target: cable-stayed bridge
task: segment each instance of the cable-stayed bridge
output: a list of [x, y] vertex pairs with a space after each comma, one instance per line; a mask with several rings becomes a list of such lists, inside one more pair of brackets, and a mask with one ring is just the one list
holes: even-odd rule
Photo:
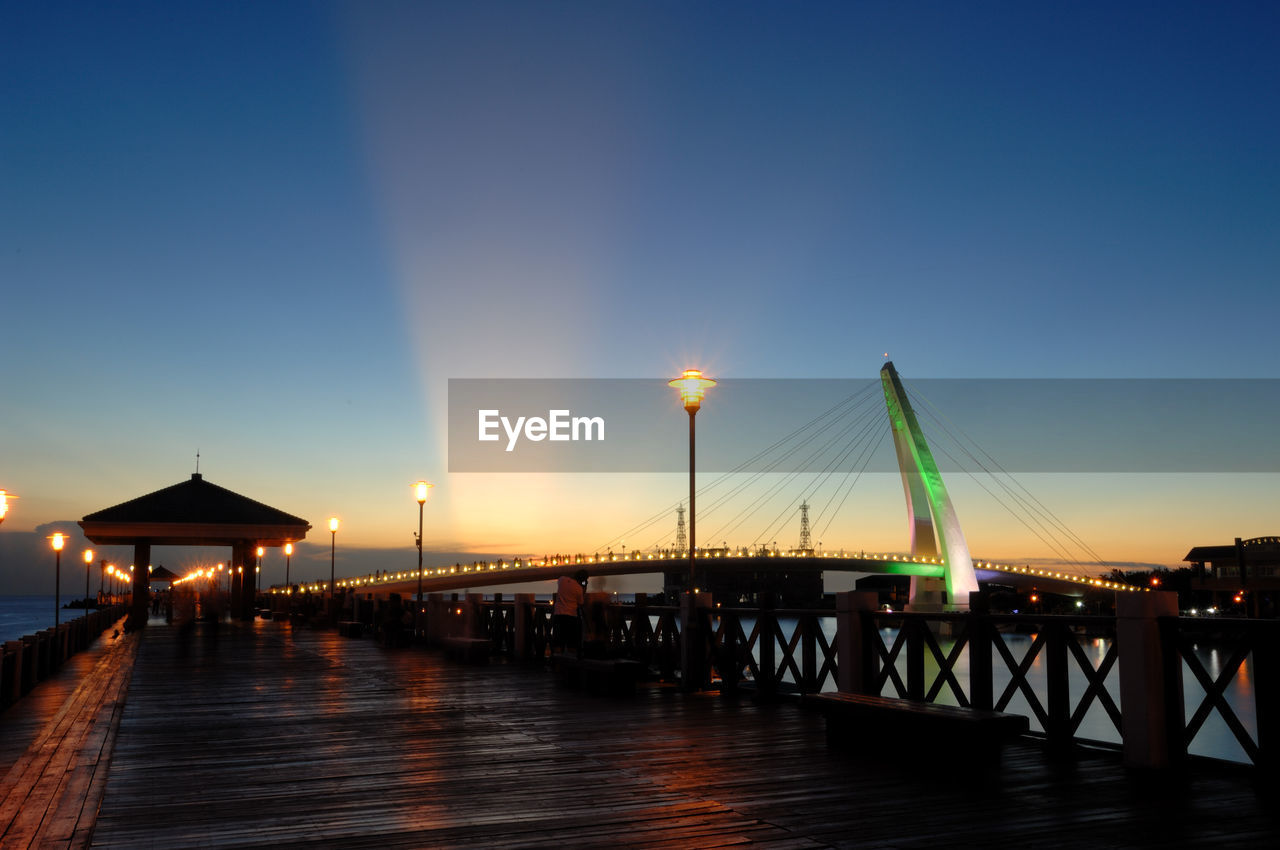
[[[919, 609], [967, 606], [968, 594], [979, 589], [979, 580], [1012, 584], [1031, 583], [1060, 592], [1077, 593], [1089, 588], [1130, 589], [1089, 572], [1067, 553], [1068, 545], [1082, 549], [1095, 568], [1108, 568], [1101, 558], [980, 448], [957, 441], [960, 452], [984, 469], [1017, 507], [1003, 506], [1074, 568], [1041, 568], [973, 559], [955, 509], [913, 405], [892, 362], [881, 369], [882, 406], [866, 391], [849, 397], [700, 490], [698, 523], [706, 523], [723, 508], [737, 506], [736, 514], [699, 533], [703, 540], [737, 534], [756, 514], [807, 471], [813, 479], [745, 546], [701, 547], [690, 556], [685, 543], [682, 504], [671, 505], [592, 552], [452, 565], [432, 568], [347, 577], [337, 583], [340, 589], [369, 593], [429, 593], [547, 581], [567, 572], [583, 571], [593, 577], [678, 572], [692, 566], [695, 575], [712, 577], [733, 572], [785, 572], [793, 575], [828, 571], [911, 576], [911, 605]], [[887, 411], [906, 503], [910, 541], [908, 553], [824, 552], [813, 547], [807, 503], [825, 487], [829, 492], [815, 523], [821, 533], [829, 528], [885, 435], [880, 411]], [[680, 517], [672, 547], [670, 531], [639, 551], [614, 553], [611, 547], [669, 519], [674, 510]], [[799, 501], [802, 519], [800, 545], [788, 548], [769, 542], [794, 515]], [[763, 494], [740, 498], [748, 487], [788, 462], [791, 470]], [[304, 591], [322, 593], [328, 589], [326, 581], [303, 584]], [[944, 421], [936, 420], [941, 431], [949, 431]]]

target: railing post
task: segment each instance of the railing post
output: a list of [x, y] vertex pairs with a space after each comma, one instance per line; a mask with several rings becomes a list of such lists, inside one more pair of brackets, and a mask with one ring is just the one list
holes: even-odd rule
[[22, 641], [8, 641], [4, 643], [4, 653], [11, 658], [10, 668], [3, 687], [0, 691], [4, 697], [0, 702], [0, 707], [16, 701], [23, 694], [23, 665], [24, 649]]
[[532, 593], [517, 593], [514, 597], [514, 611], [513, 620], [514, 624], [513, 655], [518, 660], [527, 660], [533, 658], [532, 616], [535, 597]]
[[1257, 728], [1257, 741], [1259, 752], [1259, 768], [1274, 775], [1280, 771], [1280, 724], [1276, 715], [1280, 712], [1280, 624], [1270, 622], [1259, 624], [1252, 647], [1253, 659], [1253, 677], [1255, 697], [1255, 713]]
[[1067, 640], [1071, 638], [1065, 625], [1055, 622], [1043, 624], [1046, 634], [1045, 652], [1046, 656], [1046, 709], [1048, 717], [1048, 726], [1045, 730], [1049, 750], [1057, 755], [1071, 749], [1069, 678]]
[[680, 598], [680, 621], [682, 685], [685, 690], [701, 689], [707, 684], [709, 672], [706, 661], [706, 639], [704, 622], [708, 619], [709, 611], [712, 605], [712, 596], [710, 592], [684, 592]]
[[849, 591], [836, 593], [837, 625], [836, 629], [837, 687], [840, 692], [870, 694], [875, 675], [874, 658], [874, 646], [869, 639], [874, 637], [874, 622], [872, 616], [878, 606], [878, 594], [873, 591]]
[[774, 597], [770, 593], [763, 598], [757, 621], [757, 627], [759, 638], [757, 642], [758, 660], [757, 697], [770, 697], [776, 694], [778, 681], [776, 658], [776, 647], [775, 632], [777, 627], [774, 609]]
[[482, 620], [483, 614], [481, 607], [483, 603], [483, 593], [466, 593], [464, 597], [463, 612], [463, 625], [462, 636], [469, 638], [485, 638], [489, 636], [485, 634]]
[[1185, 753], [1185, 746], [1180, 743], [1185, 722], [1182, 700], [1181, 660], [1176, 648], [1162, 640], [1159, 618], [1174, 618], [1171, 625], [1176, 628], [1177, 594], [1168, 590], [1140, 593], [1121, 593], [1116, 596], [1118, 661], [1120, 682], [1124, 764], [1128, 767], [1143, 768], [1166, 767]]
[[907, 660], [907, 699], [922, 701], [925, 695], [924, 648], [923, 630], [928, 628], [928, 622], [917, 616], [904, 619], [903, 627], [907, 630], [906, 644]]
[[429, 593], [424, 600], [423, 607], [425, 611], [420, 615], [426, 619], [419, 630], [426, 636], [427, 646], [439, 646], [445, 634], [446, 624], [453, 619], [450, 604], [445, 601], [443, 593]]
[[970, 592], [969, 597], [969, 625], [970, 702], [973, 708], [981, 710], [992, 710], [994, 706], [994, 686], [992, 666], [992, 639], [993, 625], [990, 618], [990, 607], [988, 594], [981, 592]]
[[720, 616], [724, 635], [724, 640], [719, 659], [719, 669], [721, 681], [721, 694], [732, 694], [737, 692], [741, 666], [739, 662], [740, 653], [738, 635], [740, 628], [740, 617], [736, 614], [726, 614], [722, 612]]
[[814, 616], [808, 615], [803, 615], [797, 619], [796, 629], [801, 630], [800, 638], [801, 654], [801, 675], [800, 689], [801, 693], [813, 693], [817, 691], [817, 643], [815, 631], [816, 625]]

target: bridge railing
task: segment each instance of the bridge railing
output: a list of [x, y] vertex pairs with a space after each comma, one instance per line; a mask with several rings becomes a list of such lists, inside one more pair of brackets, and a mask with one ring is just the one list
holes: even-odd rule
[[[591, 652], [639, 660], [664, 679], [692, 687], [716, 687], [726, 691], [750, 689], [762, 696], [841, 690], [1025, 714], [1052, 750], [1061, 751], [1081, 742], [1122, 748], [1131, 764], [1157, 766], [1183, 759], [1216, 714], [1252, 764], [1273, 766], [1280, 741], [1280, 622], [1183, 618], [1153, 609], [1113, 616], [1069, 616], [986, 613], [978, 600], [968, 613], [910, 613], [877, 611], [873, 594], [842, 594], [841, 610], [725, 608], [603, 604], [588, 605], [586, 636]], [[551, 605], [520, 598], [481, 604], [483, 626], [495, 649], [523, 658], [546, 658], [551, 639]], [[1223, 693], [1237, 674], [1250, 680], [1244, 696], [1252, 705], [1231, 704]], [[1211, 642], [1213, 659], [1202, 657]]]

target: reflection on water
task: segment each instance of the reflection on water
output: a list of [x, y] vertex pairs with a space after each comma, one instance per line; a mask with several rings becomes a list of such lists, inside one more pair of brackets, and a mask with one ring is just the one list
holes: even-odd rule
[[[1187, 749], [1193, 754], [1248, 763], [1249, 759], [1218, 712], [1213, 710]], [[1253, 669], [1253, 657], [1251, 652], [1231, 679], [1224, 694], [1225, 699], [1251, 737], [1257, 739]], [[1122, 738], [1103, 706], [1094, 699], [1074, 735], [1078, 738], [1119, 744]], [[1193, 646], [1197, 657], [1213, 679], [1217, 679], [1232, 656], [1232, 648], [1202, 641]], [[1043, 646], [1026, 672], [1027, 683], [1043, 707], [1047, 701], [1046, 655]], [[1204, 689], [1183, 662], [1184, 716], [1190, 720], [1205, 697]], [[1070, 703], [1073, 711], [1090, 684], [1073, 655], [1068, 657]], [[1079, 637], [1078, 643], [1095, 670], [1101, 664], [1111, 645], [1111, 639], [1103, 637]], [[995, 700], [999, 700], [1012, 679], [1008, 665], [994, 647], [992, 661]], [[1002, 633], [1001, 637], [1015, 662], [1022, 662], [1035, 637], [1030, 634]], [[1017, 689], [1004, 711], [1029, 716], [1032, 730], [1044, 731], [1022, 691]], [[1107, 691], [1123, 714], [1119, 688], [1119, 663], [1115, 663], [1104, 680]], [[967, 695], [969, 691], [969, 656], [967, 648], [954, 665], [955, 676]], [[925, 651], [925, 689], [931, 687], [938, 671], [937, 661]], [[835, 617], [825, 617], [821, 619], [824, 635], [829, 644], [834, 645]], [[952, 689], [944, 684], [935, 701], [944, 704], [959, 704]], [[906, 682], [906, 648], [896, 658], [895, 669]], [[796, 620], [780, 619], [779, 625], [789, 641], [795, 629]], [[879, 630], [886, 647], [892, 648], [898, 629]], [[937, 638], [943, 657], [948, 656], [955, 643], [951, 638]], [[745, 617], [741, 623], [748, 636], [754, 624]], [[836, 690], [835, 682], [824, 682], [824, 690]], [[795, 682], [790, 673], [784, 673], [784, 681]], [[887, 683], [885, 693], [892, 693], [893, 684]]]

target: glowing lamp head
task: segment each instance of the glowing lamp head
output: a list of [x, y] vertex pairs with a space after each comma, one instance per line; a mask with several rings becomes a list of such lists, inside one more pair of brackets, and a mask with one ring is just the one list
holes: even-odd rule
[[84, 562], [88, 565], [92, 563], [94, 559], [94, 552], [91, 548], [84, 551], [83, 556]]
[[64, 534], [57, 532], [53, 534], [51, 539], [52, 543], [52, 547], [55, 551], [60, 552], [64, 548], [65, 542]]
[[260, 546], [256, 548], [256, 554], [258, 558], [262, 558], [265, 553], [264, 547]]
[[331, 517], [329, 520], [329, 529], [331, 533], [335, 533], [338, 529], [339, 525], [339, 519], [336, 517]]
[[424, 504], [428, 497], [430, 488], [435, 486], [424, 481], [419, 481], [414, 485], [415, 489], [415, 496], [416, 500], [420, 505]]
[[699, 369], [685, 369], [680, 377], [669, 381], [669, 385], [679, 390], [684, 408], [691, 413], [696, 413], [699, 409], [707, 389], [716, 385], [716, 381], [703, 376]]
[[284, 551], [287, 556], [291, 556], [293, 551], [293, 547], [292, 543], [286, 543], [284, 547]]

